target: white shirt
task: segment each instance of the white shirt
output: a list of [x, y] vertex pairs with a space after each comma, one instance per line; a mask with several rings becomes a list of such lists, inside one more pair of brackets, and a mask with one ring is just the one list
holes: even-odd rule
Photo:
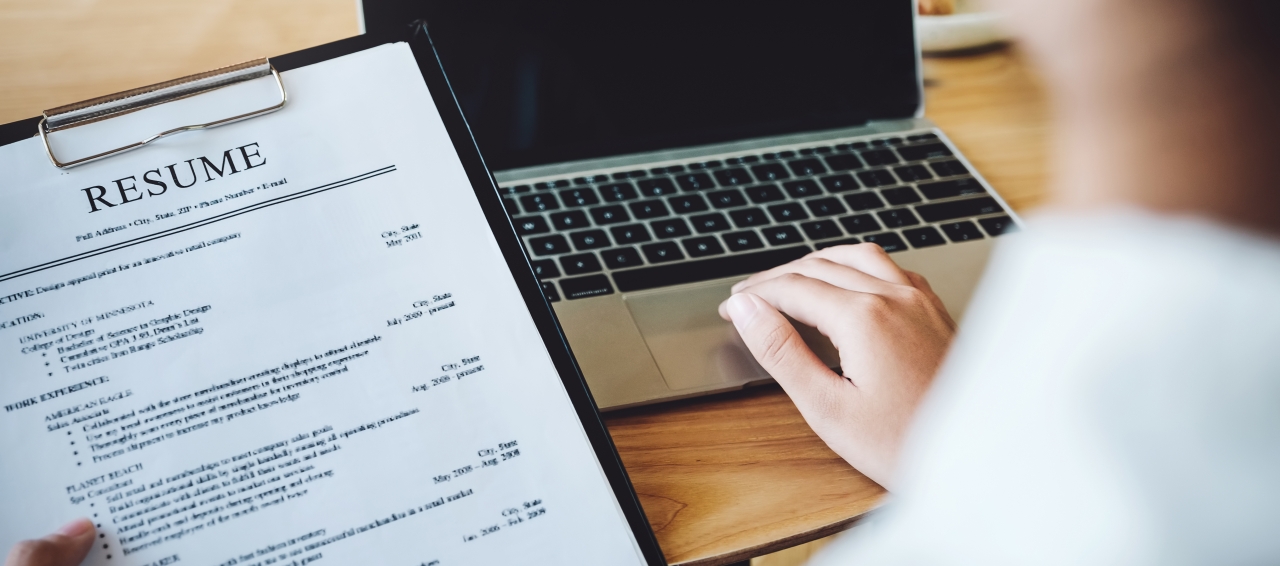
[[1088, 564], [1280, 564], [1280, 242], [1204, 221], [1125, 211], [1087, 216], [1045, 216], [1031, 220], [1028, 231], [1008, 238], [997, 252], [950, 355], [909, 437], [894, 499], [863, 528], [826, 548], [813, 565]]

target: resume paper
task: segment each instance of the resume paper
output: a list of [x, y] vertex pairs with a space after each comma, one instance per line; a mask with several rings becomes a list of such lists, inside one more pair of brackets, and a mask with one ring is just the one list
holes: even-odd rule
[[[501, 254], [407, 44], [391, 44], [283, 73], [290, 100], [282, 111], [243, 122], [163, 139], [145, 148], [65, 171], [52, 167], [38, 138], [0, 147], [0, 483], [0, 547], [43, 536], [75, 517], [91, 517], [102, 533], [86, 565], [281, 565], [644, 564], [640, 550]], [[270, 77], [129, 115], [135, 127], [177, 111], [210, 116], [231, 114], [238, 99], [275, 89]], [[55, 136], [55, 149], [69, 151], [123, 135], [117, 118]]]

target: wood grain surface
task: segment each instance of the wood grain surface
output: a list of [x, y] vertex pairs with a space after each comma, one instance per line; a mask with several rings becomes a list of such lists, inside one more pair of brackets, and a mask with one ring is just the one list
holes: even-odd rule
[[[826, 536], [850, 525], [879, 502], [883, 490], [847, 465], [814, 435], [785, 394], [774, 385], [752, 390], [609, 414], [607, 423], [666, 555], [673, 564], [717, 565], [740, 561]], [[166, 2], [158, 0], [0, 0], [0, 124], [37, 115], [44, 109], [259, 57], [280, 54], [357, 34], [355, 0], [206, 0], [202, 2]], [[1043, 94], [1016, 49], [1003, 49], [980, 54], [926, 61], [927, 111], [998, 190], [1021, 212], [1044, 199], [1047, 115]]]
[[359, 34], [356, 0], [216, 0], [188, 1], [136, 0], [0, 0], [0, 124], [36, 116], [46, 109], [262, 57], [286, 53]]

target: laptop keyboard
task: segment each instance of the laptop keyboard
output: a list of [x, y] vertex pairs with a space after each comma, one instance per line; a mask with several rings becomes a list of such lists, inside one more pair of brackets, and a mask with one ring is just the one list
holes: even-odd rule
[[1010, 217], [934, 132], [925, 132], [902, 137], [870, 138], [793, 150], [744, 154], [718, 160], [705, 160], [502, 187], [503, 202], [532, 259], [546, 297], [553, 302], [743, 275], [775, 267], [826, 247], [872, 241], [890, 253], [1002, 235], [1018, 228]]

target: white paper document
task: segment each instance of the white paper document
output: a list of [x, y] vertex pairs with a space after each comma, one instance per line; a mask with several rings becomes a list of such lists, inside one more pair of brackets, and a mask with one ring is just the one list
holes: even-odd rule
[[[97, 565], [279, 565], [644, 564], [640, 550], [493, 237], [408, 46], [395, 43], [283, 73], [290, 100], [280, 112], [231, 125], [167, 138], [142, 149], [65, 171], [52, 167], [38, 138], [0, 147], [0, 548], [45, 535], [72, 518], [90, 516], [104, 534], [85, 563]], [[216, 115], [263, 84], [246, 84], [183, 100], [178, 110]], [[114, 132], [108, 120], [83, 130], [100, 143]], [[68, 134], [55, 149], [75, 152]], [[132, 118], [135, 125], [156, 117], [142, 111]]]

